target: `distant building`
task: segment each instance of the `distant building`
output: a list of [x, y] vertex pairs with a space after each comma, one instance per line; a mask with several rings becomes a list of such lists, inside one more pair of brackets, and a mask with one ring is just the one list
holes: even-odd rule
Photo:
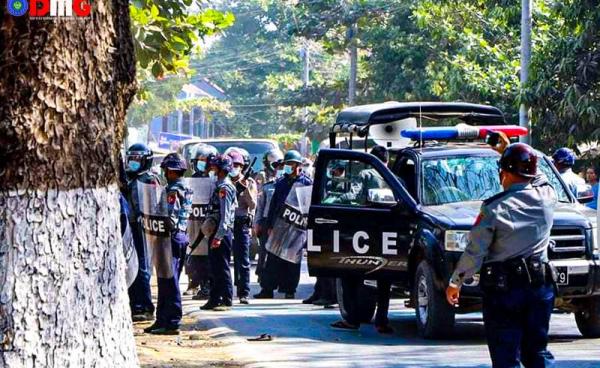
[[[188, 112], [176, 110], [167, 115], [153, 118], [150, 124], [149, 140], [155, 142], [160, 148], [167, 148], [174, 142], [187, 139], [194, 137], [206, 138], [214, 136], [214, 125], [207, 121], [205, 114], [199, 106]], [[227, 97], [223, 90], [205, 78], [200, 78], [192, 82], [183, 86], [181, 91], [177, 97], [181, 100], [209, 97], [224, 101]]]

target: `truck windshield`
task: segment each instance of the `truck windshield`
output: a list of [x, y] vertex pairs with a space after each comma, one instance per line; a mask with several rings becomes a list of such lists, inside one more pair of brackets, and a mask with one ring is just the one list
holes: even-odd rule
[[[482, 201], [502, 191], [499, 179], [497, 162], [499, 156], [458, 156], [445, 158], [425, 159], [422, 163], [422, 205], [437, 205], [468, 201]], [[547, 177], [556, 190], [560, 202], [571, 202], [556, 174], [545, 159], [540, 157], [538, 167]]]

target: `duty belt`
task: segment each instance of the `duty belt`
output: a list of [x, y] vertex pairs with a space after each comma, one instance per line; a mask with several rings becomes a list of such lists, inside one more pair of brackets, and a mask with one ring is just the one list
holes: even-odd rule
[[511, 259], [501, 262], [485, 263], [481, 270], [480, 276], [481, 282], [481, 289], [484, 291], [505, 291], [513, 288], [526, 286], [535, 287], [539, 287], [546, 284], [555, 282], [556, 276], [553, 268], [549, 263], [541, 260], [541, 254], [537, 254], [526, 258], [520, 257]]

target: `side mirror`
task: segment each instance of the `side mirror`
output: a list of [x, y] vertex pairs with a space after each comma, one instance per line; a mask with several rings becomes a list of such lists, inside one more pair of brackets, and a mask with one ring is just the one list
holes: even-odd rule
[[576, 197], [579, 203], [587, 203], [591, 202], [594, 198], [594, 195], [591, 186], [586, 184], [587, 185], [578, 185], [577, 188], [577, 193]]
[[382, 188], [378, 189], [369, 189], [368, 192], [367, 202], [375, 204], [382, 205], [389, 207], [396, 205], [398, 202], [394, 196], [393, 191], [388, 188]]

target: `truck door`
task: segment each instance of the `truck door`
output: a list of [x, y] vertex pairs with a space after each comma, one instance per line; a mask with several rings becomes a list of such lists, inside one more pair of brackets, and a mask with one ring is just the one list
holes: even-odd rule
[[402, 279], [407, 277], [408, 269], [408, 253], [411, 245], [415, 204], [400, 182], [382, 162], [372, 155], [365, 153], [342, 150], [321, 150], [316, 164], [316, 172], [308, 223], [308, 239], [307, 243], [309, 271], [311, 275], [330, 276], [358, 275], [367, 279], [376, 279], [382, 277], [393, 279]]

